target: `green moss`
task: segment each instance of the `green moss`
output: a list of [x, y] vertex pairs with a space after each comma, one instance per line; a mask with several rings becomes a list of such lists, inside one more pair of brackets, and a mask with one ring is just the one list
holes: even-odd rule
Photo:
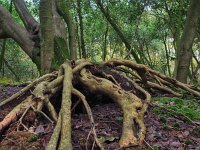
[[159, 150], [158, 146], [154, 146], [153, 149], [154, 150]]
[[166, 123], [166, 117], [162, 116], [160, 116], [159, 120], [164, 123]]
[[179, 123], [176, 122], [172, 125], [175, 127], [179, 128], [180, 127]]
[[16, 82], [14, 80], [9, 78], [3, 77], [4, 78], [0, 78], [0, 85], [14, 84]]
[[[193, 100], [185, 100], [175, 97], [171, 98], [167, 97], [161, 97], [159, 98], [154, 98], [154, 102], [155, 100], [159, 105], [168, 107], [168, 108], [176, 111], [182, 113], [188, 117], [193, 120], [200, 120], [200, 109], [198, 104], [196, 100], [192, 99]], [[163, 112], [164, 111], [157, 108], [155, 108], [154, 107], [153, 112], [159, 114]], [[170, 115], [172, 115], [171, 112], [166, 112], [165, 110], [165, 114]]]
[[29, 139], [28, 137], [28, 141], [29, 143], [37, 141], [37, 140], [39, 137], [39, 135], [37, 134], [32, 135]]
[[186, 145], [192, 145], [194, 143], [190, 140], [188, 140], [184, 142]]
[[155, 107], [154, 109], [153, 107], [153, 112], [157, 114], [159, 114], [163, 111], [160, 109]]
[[163, 130], [169, 130], [170, 129], [168, 125], [164, 124], [166, 125], [163, 125]]

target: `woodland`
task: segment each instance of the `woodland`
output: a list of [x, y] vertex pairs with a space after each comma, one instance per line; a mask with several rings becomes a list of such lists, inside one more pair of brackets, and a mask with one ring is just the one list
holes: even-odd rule
[[53, 150], [116, 150], [126, 149], [131, 150], [185, 150], [200, 150], [200, 35], [200, 0], [0, 0], [0, 150], [10, 149]]

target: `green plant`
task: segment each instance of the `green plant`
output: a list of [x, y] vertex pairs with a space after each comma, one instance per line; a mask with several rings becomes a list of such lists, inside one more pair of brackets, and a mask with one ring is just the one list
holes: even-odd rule
[[32, 136], [28, 138], [28, 142], [31, 143], [29, 142], [33, 142], [37, 141], [38, 137], [39, 139], [39, 134], [36, 134], [32, 135]]
[[187, 145], [192, 145], [194, 143], [190, 140], [186, 140], [184, 143]]
[[168, 125], [164, 124], [166, 125], [163, 125], [163, 130], [169, 130], [170, 129]]
[[176, 122], [172, 125], [175, 127], [179, 128], [180, 127], [179, 123]]
[[164, 123], [166, 123], [166, 117], [162, 116], [160, 116], [159, 120]]

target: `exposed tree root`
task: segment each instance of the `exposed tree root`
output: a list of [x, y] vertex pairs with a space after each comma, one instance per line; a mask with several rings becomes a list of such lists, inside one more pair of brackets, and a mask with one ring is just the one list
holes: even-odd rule
[[[135, 119], [139, 121], [137, 110], [138, 108], [139, 110], [142, 106], [142, 103], [140, 99], [138, 97], [131, 93], [127, 91], [125, 91], [118, 86], [114, 84], [110, 81], [103, 78], [100, 78], [96, 77], [93, 75], [88, 71], [85, 70], [87, 69], [83, 69], [81, 72], [81, 82], [88, 87], [93, 92], [98, 92], [98, 91], [106, 94], [114, 100], [121, 108], [123, 112], [123, 129], [121, 138], [119, 143], [121, 147], [122, 147], [126, 146], [130, 144], [134, 144], [137, 145], [138, 143], [136, 137], [134, 136], [134, 132], [132, 128], [133, 126], [133, 119]], [[143, 124], [139, 124], [141, 129], [142, 128], [144, 127], [140, 126]]]
[[[99, 141], [94, 124], [95, 124], [91, 109], [83, 93], [75, 88], [77, 86], [83, 86], [93, 93], [101, 93], [111, 98], [114, 102], [118, 104], [122, 111], [123, 115], [123, 119], [122, 134], [119, 143], [120, 147], [125, 147], [141, 145], [144, 141], [146, 131], [146, 127], [144, 121], [144, 116], [148, 108], [149, 104], [156, 106], [158, 106], [151, 103], [151, 93], [161, 91], [169, 93], [177, 96], [181, 96], [180, 91], [185, 90], [196, 96], [200, 97], [200, 90], [196, 87], [182, 83], [159, 73], [143, 65], [134, 63], [134, 62], [126, 60], [111, 60], [99, 65], [92, 64], [92, 63], [83, 59], [82, 60], [72, 61], [66, 61], [60, 68], [58, 72], [45, 75], [35, 81], [20, 91], [4, 101], [0, 103], [0, 107], [17, 98], [25, 93], [35, 86], [36, 86], [27, 98], [15, 107], [0, 123], [0, 133], [13, 122], [19, 119], [19, 125], [21, 125], [28, 131], [28, 127], [22, 122], [24, 117], [31, 108], [36, 112], [40, 113], [51, 122], [56, 124], [55, 125], [54, 131], [48, 144], [46, 150], [66, 149], [68, 150], [72, 149], [71, 134], [71, 111], [78, 103], [82, 102], [88, 115], [91, 125], [91, 133], [93, 134], [94, 142], [93, 147], [96, 145], [102, 150], [104, 149], [103, 144]], [[79, 98], [73, 108], [72, 105], [71, 96], [72, 94]], [[62, 95], [62, 99], [55, 99], [56, 94]], [[56, 106], [55, 102], [60, 103], [61, 107]], [[181, 115], [189, 120], [193, 123], [187, 116]], [[47, 112], [43, 112], [44, 107], [46, 108]], [[132, 127], [138, 125], [139, 129]]]

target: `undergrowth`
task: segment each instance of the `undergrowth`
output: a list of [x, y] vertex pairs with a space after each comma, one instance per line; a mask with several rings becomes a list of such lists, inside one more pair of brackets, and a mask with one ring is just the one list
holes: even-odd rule
[[[175, 97], [156, 97], [158, 98], [154, 98], [154, 102], [162, 106], [166, 106], [168, 108], [176, 111], [182, 113], [188, 117], [193, 120], [200, 120], [200, 108], [197, 100], [196, 102], [195, 99], [183, 99]], [[168, 112], [159, 108], [155, 108], [154, 107], [153, 112], [157, 114], [161, 114], [161, 113], [166, 115], [171, 116], [173, 112]], [[162, 118], [161, 120], [163, 120]]]

